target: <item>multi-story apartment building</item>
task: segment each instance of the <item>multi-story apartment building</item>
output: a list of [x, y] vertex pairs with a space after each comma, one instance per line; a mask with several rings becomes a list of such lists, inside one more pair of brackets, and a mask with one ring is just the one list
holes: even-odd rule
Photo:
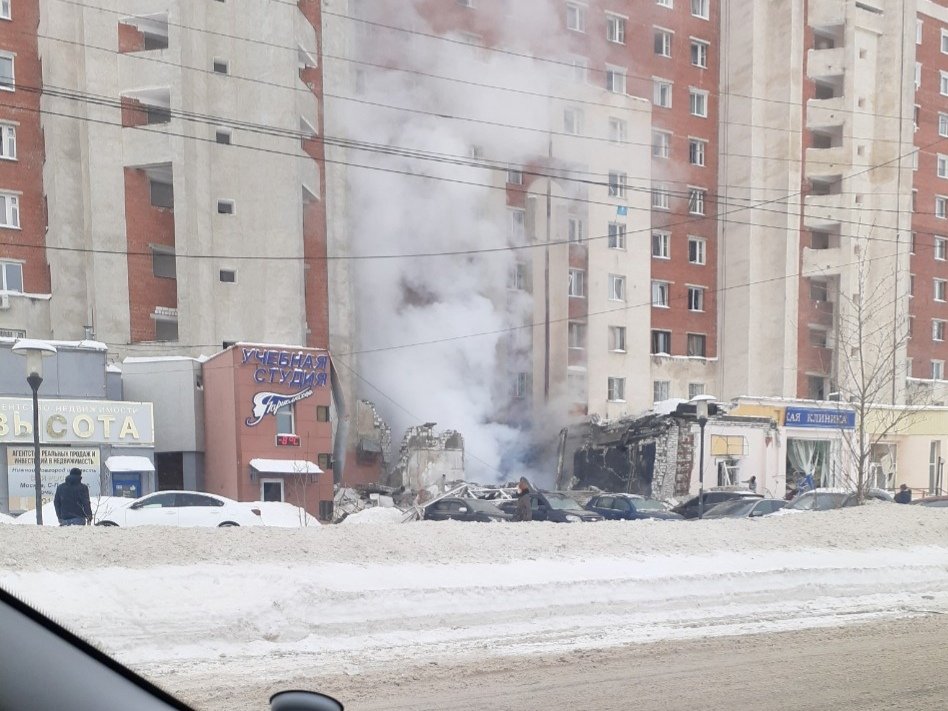
[[41, 338], [77, 339], [94, 335], [116, 353], [197, 354], [239, 339], [326, 347], [328, 326], [322, 127], [321, 10], [318, 0], [274, 4], [260, 1], [199, 3], [169, 0], [72, 4], [43, 0], [1, 0], [0, 11], [0, 109], [0, 228], [4, 281], [0, 326]]
[[46, 209], [43, 193], [44, 146], [40, 122], [40, 92], [42, 81], [38, 44], [39, 0], [0, 0], [0, 335], [13, 336], [44, 332], [49, 330], [49, 312], [50, 274], [45, 246], [46, 234]]

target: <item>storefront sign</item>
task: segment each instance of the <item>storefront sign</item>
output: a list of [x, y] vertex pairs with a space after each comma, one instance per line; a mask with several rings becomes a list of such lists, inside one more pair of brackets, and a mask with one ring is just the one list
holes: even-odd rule
[[294, 394], [287, 395], [271, 392], [259, 392], [253, 398], [253, 415], [245, 420], [245, 424], [249, 427], [257, 426], [267, 414], [275, 416], [279, 409], [288, 406], [315, 394], [311, 387]]
[[[152, 403], [84, 400], [47, 400], [40, 398], [40, 442], [48, 444], [113, 444], [150, 446], [154, 444]], [[32, 400], [24, 398], [0, 398], [0, 444], [20, 444], [33, 442], [33, 415]]]
[[855, 412], [850, 410], [809, 409], [788, 407], [785, 413], [784, 426], [791, 427], [833, 429], [855, 429]]
[[[52, 500], [57, 486], [63, 482], [70, 469], [77, 467], [83, 472], [82, 480], [88, 487], [92, 497], [100, 494], [100, 453], [98, 448], [57, 448], [41, 447], [40, 454], [42, 493], [44, 500]], [[35, 479], [33, 447], [7, 447], [9, 494], [11, 498], [18, 497], [30, 501], [35, 499]]]
[[325, 387], [328, 383], [329, 356], [325, 354], [313, 354], [304, 350], [295, 351], [249, 347], [242, 349], [242, 365], [252, 365], [252, 376], [255, 383], [279, 384], [291, 387], [306, 388]]

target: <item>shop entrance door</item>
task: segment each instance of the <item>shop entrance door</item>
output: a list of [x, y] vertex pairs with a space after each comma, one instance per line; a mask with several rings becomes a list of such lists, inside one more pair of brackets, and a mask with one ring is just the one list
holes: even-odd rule
[[263, 501], [273, 501], [280, 502], [284, 501], [284, 489], [282, 480], [262, 480], [261, 485], [261, 497]]

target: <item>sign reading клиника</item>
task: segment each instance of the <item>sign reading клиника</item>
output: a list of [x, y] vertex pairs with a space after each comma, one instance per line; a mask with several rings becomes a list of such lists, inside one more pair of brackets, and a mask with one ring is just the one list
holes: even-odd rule
[[855, 425], [855, 412], [851, 410], [788, 407], [785, 412], [784, 425], [790, 427], [836, 429], [853, 429]]

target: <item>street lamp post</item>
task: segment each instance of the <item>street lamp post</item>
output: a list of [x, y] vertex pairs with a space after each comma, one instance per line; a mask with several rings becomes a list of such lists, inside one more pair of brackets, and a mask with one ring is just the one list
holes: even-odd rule
[[27, 373], [27, 380], [32, 392], [33, 420], [34, 478], [36, 518], [37, 525], [43, 525], [42, 512], [42, 487], [40, 447], [38, 390], [43, 381], [42, 375], [42, 364], [43, 358], [56, 354], [56, 348], [50, 344], [32, 339], [19, 339], [12, 348], [12, 352], [26, 357]]
[[698, 518], [703, 518], [704, 508], [704, 455], [705, 427], [709, 418], [709, 402], [714, 401], [714, 397], [709, 395], [697, 395], [691, 401], [695, 404], [697, 420], [700, 431], [699, 456], [699, 485]]

